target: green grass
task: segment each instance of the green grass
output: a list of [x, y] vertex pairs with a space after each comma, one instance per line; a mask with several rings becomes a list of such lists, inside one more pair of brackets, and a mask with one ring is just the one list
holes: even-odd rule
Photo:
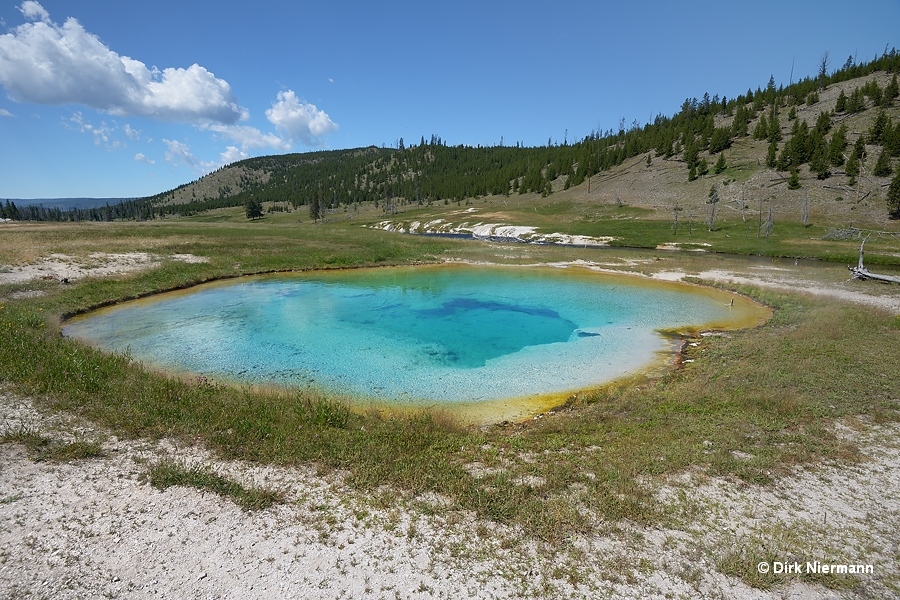
[[[817, 560], [824, 564], [843, 563], [845, 559], [840, 558], [840, 554], [818, 546], [809, 544], [808, 539], [822, 539], [807, 531], [808, 526], [787, 525], [781, 522], [774, 522], [764, 526], [763, 531], [734, 539], [715, 559], [716, 568], [723, 574], [742, 579], [747, 584], [758, 589], [769, 589], [783, 585], [789, 581], [797, 581], [821, 585], [826, 588], [838, 591], [848, 591], [860, 585], [861, 579], [855, 575], [828, 573], [806, 573], [805, 568], [806, 562]], [[772, 567], [775, 562], [796, 561], [802, 565], [800, 573], [776, 573]], [[768, 565], [770, 571], [761, 573], [758, 567], [762, 563]], [[809, 557], [802, 560], [794, 557]]]
[[59, 442], [42, 435], [34, 430], [26, 428], [20, 428], [16, 430], [9, 429], [0, 434], [0, 443], [14, 443], [23, 445], [34, 461], [68, 462], [87, 459], [103, 457], [104, 453], [101, 444], [95, 441], [79, 440], [68, 442]]
[[[294, 224], [280, 214], [267, 221], [207, 223], [184, 220], [131, 224], [124, 223], [18, 228], [0, 244], [0, 254], [64, 252], [125, 251], [152, 248], [156, 254], [189, 253], [211, 257], [209, 263], [189, 264], [167, 260], [157, 269], [119, 278], [86, 280], [67, 286], [43, 284], [44, 297], [0, 302], [0, 380], [50, 407], [80, 415], [114, 431], [119, 437], [178, 437], [204, 444], [225, 458], [283, 465], [309, 464], [345, 473], [348, 485], [367, 492], [389, 488], [395, 496], [411, 498], [432, 491], [449, 498], [453, 509], [471, 510], [481, 517], [520, 526], [526, 534], [553, 544], [594, 528], [596, 519], [661, 525], [673, 517], [653, 499], [653, 478], [693, 468], [762, 485], [798, 466], [859, 460], [858, 448], [833, 434], [835, 419], [897, 420], [900, 381], [889, 367], [900, 343], [900, 329], [894, 316], [869, 308], [748, 289], [740, 290], [775, 308], [775, 318], [761, 328], [705, 339], [688, 353], [696, 361], [655, 381], [632, 381], [580, 396], [538, 421], [481, 428], [463, 427], [445, 414], [429, 412], [394, 417], [350, 411], [343, 399], [302, 392], [280, 393], [213, 385], [163, 376], [122, 355], [106, 354], [59, 335], [59, 318], [105, 304], [227, 276], [285, 269], [333, 268], [433, 261], [444, 257], [496, 260], [497, 247], [469, 242], [383, 233], [360, 227], [360, 223]], [[184, 476], [187, 467], [163, 463], [159, 481], [182, 481], [234, 497], [225, 483], [204, 471]], [[578, 251], [522, 245], [519, 261], [534, 262]], [[623, 228], [632, 227], [635, 236], [664, 235], [667, 225], [622, 219]], [[722, 226], [721, 244], [739, 244]], [[814, 252], [843, 252], [839, 243]]]
[[195, 466], [190, 467], [176, 461], [160, 461], [152, 466], [144, 476], [150, 484], [162, 491], [173, 486], [193, 487], [205, 491], [209, 491], [231, 500], [241, 508], [248, 511], [265, 509], [281, 501], [284, 495], [280, 492], [257, 487], [246, 487], [237, 482], [216, 473], [207, 467]]

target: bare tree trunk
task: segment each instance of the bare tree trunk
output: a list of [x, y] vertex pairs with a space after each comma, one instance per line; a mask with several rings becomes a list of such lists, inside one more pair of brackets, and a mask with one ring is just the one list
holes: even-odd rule
[[866, 280], [870, 279], [880, 281], [891, 283], [896, 283], [900, 284], [900, 277], [891, 276], [873, 273], [869, 272], [867, 268], [864, 265], [864, 246], [869, 236], [867, 235], [860, 245], [858, 265], [856, 267], [848, 266], [848, 268], [856, 279]]
[[805, 226], [809, 225], [809, 205], [808, 192], [806, 189], [804, 192], [804, 198], [802, 206], [802, 212], [801, 216], [802, 220], [802, 224]]

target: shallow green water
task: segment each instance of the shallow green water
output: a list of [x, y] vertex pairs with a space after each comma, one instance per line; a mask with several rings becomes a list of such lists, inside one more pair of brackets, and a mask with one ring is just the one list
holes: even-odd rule
[[247, 278], [120, 305], [69, 322], [63, 333], [115, 351], [129, 351], [135, 358], [163, 368], [253, 384], [310, 385], [356, 396], [404, 403], [481, 401], [559, 393], [592, 387], [650, 364], [667, 343], [655, 330], [727, 321], [732, 311], [721, 298], [697, 287], [656, 285], [626, 277], [604, 276], [575, 269], [465, 266], [464, 265], [367, 269]]

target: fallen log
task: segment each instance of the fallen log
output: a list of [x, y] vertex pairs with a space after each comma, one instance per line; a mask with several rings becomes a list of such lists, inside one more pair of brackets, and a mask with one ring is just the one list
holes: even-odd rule
[[869, 236], [865, 236], [867, 237], [862, 241], [859, 252], [859, 259], [857, 267], [847, 266], [852, 274], [854, 279], [883, 281], [883, 282], [900, 284], [900, 277], [872, 273], [864, 266], [864, 246]]
[[888, 283], [896, 283], [900, 284], [900, 277], [886, 275], [868, 272], [868, 269], [864, 268], [849, 266], [848, 268], [856, 279], [867, 280], [871, 279]]

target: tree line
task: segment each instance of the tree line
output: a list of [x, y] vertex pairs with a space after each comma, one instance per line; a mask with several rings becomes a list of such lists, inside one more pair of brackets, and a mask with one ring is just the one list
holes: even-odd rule
[[[730, 99], [716, 95], [686, 99], [677, 113], [669, 118], [661, 115], [643, 126], [635, 121], [627, 128], [623, 118], [616, 130], [594, 131], [578, 141], [534, 147], [450, 145], [437, 134], [408, 145], [401, 138], [395, 148], [364, 148], [256, 157], [233, 164], [244, 172], [236, 186], [220, 186], [213, 195], [175, 204], [175, 192], [191, 183], [157, 195], [98, 208], [64, 210], [35, 207], [10, 207], [0, 204], [0, 217], [28, 220], [80, 220], [151, 219], [173, 215], [189, 216], [217, 208], [243, 206], [249, 217], [257, 218], [264, 202], [288, 203], [295, 208], [309, 206], [311, 215], [357, 203], [374, 203], [391, 212], [397, 205], [456, 201], [488, 195], [551, 194], [553, 182], [561, 178], [565, 188], [581, 184], [590, 177], [644, 154], [649, 165], [654, 156], [683, 161], [688, 181], [706, 174], [711, 167], [718, 173], [726, 168], [725, 152], [737, 138], [748, 137], [768, 142], [767, 166], [791, 173], [789, 188], [799, 184], [796, 169], [805, 164], [820, 178], [829, 178], [833, 167], [843, 166], [849, 177], [857, 178], [866, 143], [883, 147], [872, 174], [882, 176], [891, 174], [891, 158], [900, 155], [900, 123], [893, 123], [884, 111], [898, 98], [897, 75], [900, 71], [900, 55], [893, 49], [868, 63], [856, 64], [851, 56], [842, 68], [828, 75], [826, 54], [817, 76], [779, 87], [771, 77], [767, 85]], [[893, 73], [891, 82], [882, 89], [874, 79], [839, 98], [834, 112], [822, 111], [813, 125], [797, 117], [797, 107], [818, 103], [818, 94], [829, 85], [880, 72]], [[836, 116], [874, 108], [880, 110], [870, 131], [847, 154], [847, 128], [832, 126]], [[791, 123], [788, 136], [781, 133], [784, 120]], [[713, 155], [719, 158], [710, 166]]]

